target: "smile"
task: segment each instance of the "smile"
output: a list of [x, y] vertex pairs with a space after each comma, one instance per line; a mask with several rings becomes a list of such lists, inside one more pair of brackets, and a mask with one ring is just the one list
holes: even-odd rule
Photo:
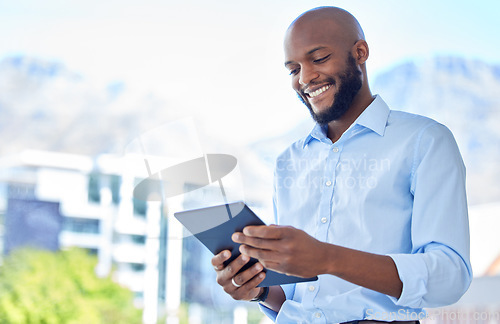
[[314, 91], [310, 92], [305, 91], [306, 95], [310, 98], [313, 98], [318, 96], [331, 87], [331, 84], [328, 84]]

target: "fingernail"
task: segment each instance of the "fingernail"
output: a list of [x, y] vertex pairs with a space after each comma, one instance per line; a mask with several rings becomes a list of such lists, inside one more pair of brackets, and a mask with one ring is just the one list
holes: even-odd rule
[[232, 236], [232, 240], [235, 241], [239, 240], [240, 239], [240, 235], [238, 234], [233, 234]]
[[261, 271], [263, 269], [261, 265], [259, 264], [256, 265], [256, 270], [259, 271]]
[[248, 256], [244, 255], [242, 255], [242, 259], [241, 257], [242, 261], [247, 262], [249, 260]]

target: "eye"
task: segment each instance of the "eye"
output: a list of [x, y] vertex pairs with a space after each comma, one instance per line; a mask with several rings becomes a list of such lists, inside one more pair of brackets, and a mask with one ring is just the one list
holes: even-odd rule
[[331, 54], [328, 55], [323, 57], [322, 57], [318, 59], [313, 60], [313, 63], [320, 64], [325, 62], [330, 58]]
[[297, 66], [297, 68], [291, 68], [289, 71], [289, 75], [296, 75], [299, 71], [300, 70]]

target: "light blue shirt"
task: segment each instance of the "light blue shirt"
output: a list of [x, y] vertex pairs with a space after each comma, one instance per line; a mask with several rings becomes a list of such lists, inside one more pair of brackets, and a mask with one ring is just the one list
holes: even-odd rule
[[436, 307], [454, 303], [465, 293], [473, 277], [469, 259], [469, 233], [465, 183], [465, 168], [453, 135], [446, 127], [428, 118], [399, 111], [392, 111], [378, 95], [337, 142], [332, 143], [325, 133], [326, 129], [317, 125], [307, 137], [294, 143], [278, 157], [275, 169], [275, 190], [274, 203], [276, 224], [290, 225], [303, 230], [318, 240], [363, 251], [390, 256], [395, 263], [404, 288], [399, 299], [350, 283], [332, 275], [319, 275], [319, 281], [282, 286], [287, 298], [278, 314], [262, 306], [263, 311], [278, 323], [334, 323], [364, 319], [387, 320], [385, 321], [425, 319], [424, 307]]

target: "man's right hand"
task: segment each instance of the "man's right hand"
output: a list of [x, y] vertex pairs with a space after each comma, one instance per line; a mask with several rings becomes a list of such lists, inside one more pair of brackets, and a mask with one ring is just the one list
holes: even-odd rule
[[228, 250], [224, 250], [213, 257], [211, 261], [217, 274], [217, 283], [223, 287], [224, 291], [230, 295], [234, 300], [246, 300], [248, 301], [260, 295], [263, 288], [257, 287], [265, 278], [265, 274], [263, 266], [258, 262], [253, 265], [249, 268], [242, 272], [238, 273], [245, 264], [249, 262], [250, 258], [245, 255], [240, 255], [225, 267], [223, 263], [231, 257], [231, 252]]

